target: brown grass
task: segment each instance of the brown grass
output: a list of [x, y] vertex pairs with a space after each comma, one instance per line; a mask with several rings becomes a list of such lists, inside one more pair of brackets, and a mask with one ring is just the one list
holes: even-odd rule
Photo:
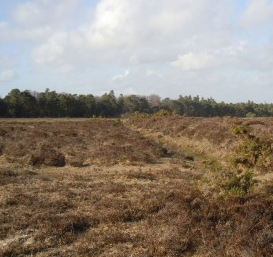
[[[273, 252], [273, 218], [272, 179], [259, 184], [254, 192], [243, 196], [224, 194], [213, 181], [208, 179], [213, 177], [204, 163], [200, 160], [202, 156], [189, 155], [183, 152], [183, 147], [151, 137], [146, 137], [112, 120], [82, 121], [66, 121], [34, 122], [22, 121], [18, 123], [11, 121], [0, 123], [0, 133], [4, 147], [0, 162], [0, 256], [6, 257], [17, 256], [136, 256], [158, 257], [169, 256], [239, 256], [271, 256]], [[212, 144], [218, 145], [210, 132], [202, 131], [203, 138]], [[162, 130], [166, 126], [178, 126], [180, 121], [175, 122], [171, 119], [162, 123]], [[172, 136], [171, 132], [163, 131], [158, 127], [149, 132]], [[139, 121], [139, 127], [149, 129], [148, 124], [160, 121]], [[270, 121], [264, 121], [268, 129], [258, 128], [256, 133], [271, 131]], [[22, 145], [24, 150], [11, 151], [10, 146], [16, 147], [17, 143]], [[198, 127], [196, 123], [206, 123], [210, 121], [193, 119], [194, 125]], [[233, 135], [225, 134], [224, 142], [232, 139]], [[194, 132], [191, 137], [185, 133], [184, 137], [198, 139]], [[55, 163], [50, 162], [52, 156], [58, 156]], [[58, 164], [64, 157], [66, 166]], [[209, 122], [221, 122], [217, 119]], [[229, 126], [233, 123], [225, 121]], [[124, 146], [126, 151], [121, 151]]]
[[163, 144], [168, 145], [183, 153], [194, 155], [200, 159], [211, 161], [217, 160], [225, 166], [228, 159], [238, 145], [238, 139], [232, 131], [234, 127], [242, 127], [248, 130], [250, 134], [256, 137], [273, 141], [273, 119], [269, 118], [246, 119], [240, 118], [187, 118], [182, 118], [178, 116], [171, 116], [169, 117], [158, 117], [138, 119], [133, 119], [127, 120], [126, 125], [132, 129], [139, 132], [145, 136]]
[[154, 162], [161, 154], [161, 148], [153, 144], [148, 140], [135, 133], [132, 133], [129, 129], [124, 128], [122, 124], [111, 120], [76, 120], [66, 121], [67, 120], [46, 121], [15, 122], [10, 120], [1, 123], [0, 132], [0, 152], [9, 162], [13, 163], [30, 164], [36, 166], [42, 165], [53, 166], [64, 166], [67, 164], [75, 167], [96, 164], [105, 164], [110, 165], [120, 163], [134, 164]]

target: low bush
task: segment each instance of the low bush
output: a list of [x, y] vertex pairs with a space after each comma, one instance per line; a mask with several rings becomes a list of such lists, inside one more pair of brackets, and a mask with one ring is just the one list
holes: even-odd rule
[[229, 179], [226, 180], [223, 185], [226, 192], [226, 193], [230, 194], [241, 195], [246, 195], [253, 192], [254, 187], [257, 182], [258, 181], [253, 178], [253, 173], [249, 172], [246, 172], [242, 174], [238, 174], [232, 173], [229, 178]]
[[29, 164], [35, 166], [45, 165], [49, 166], [62, 167], [66, 165], [66, 163], [65, 156], [61, 153], [54, 150], [50, 150], [52, 151], [46, 151], [44, 152], [40, 151], [40, 152], [36, 154], [32, 154], [29, 160]]
[[273, 160], [272, 155], [273, 151], [272, 147], [273, 143], [271, 139], [267, 137], [260, 137], [252, 135], [248, 128], [239, 126], [235, 126], [232, 130], [237, 137], [239, 143], [231, 156], [231, 161], [232, 165], [240, 170], [245, 171], [249, 170], [249, 169], [253, 171], [257, 170], [261, 172], [271, 167]]
[[163, 109], [160, 110], [152, 115], [155, 116], [160, 117], [163, 116], [172, 116], [173, 114], [173, 113]]

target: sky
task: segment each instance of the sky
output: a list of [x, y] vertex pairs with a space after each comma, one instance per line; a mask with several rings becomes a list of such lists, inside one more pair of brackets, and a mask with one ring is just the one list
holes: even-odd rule
[[156, 94], [163, 98], [168, 97], [175, 99], [182, 95], [190, 95], [208, 98], [212, 97], [218, 101], [234, 102], [249, 101], [273, 103], [273, 0], [105, 0], [0, 0], [0, 96], [3, 97], [15, 88], [40, 92], [48, 88], [57, 92], [100, 95], [113, 90], [117, 96], [130, 94], [145, 95]]

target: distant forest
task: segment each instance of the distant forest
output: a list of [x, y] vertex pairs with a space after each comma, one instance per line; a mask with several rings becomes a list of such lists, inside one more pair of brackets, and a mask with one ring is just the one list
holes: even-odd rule
[[95, 96], [91, 94], [82, 95], [63, 93], [57, 93], [48, 89], [43, 92], [35, 92], [27, 90], [21, 91], [18, 89], [12, 89], [8, 95], [3, 98], [0, 97], [0, 117], [10, 117], [14, 118], [29, 117], [106, 117], [110, 118], [115, 117], [123, 117], [135, 113], [152, 114], [161, 113], [162, 115], [170, 113], [177, 114], [182, 116], [205, 117], [226, 116], [249, 117], [266, 117], [273, 116], [273, 104], [264, 103], [258, 104], [251, 101], [239, 103], [232, 103], [218, 102], [211, 98], [206, 99], [198, 96], [180, 96], [175, 100], [168, 98], [162, 99], [157, 95], [142, 96], [134, 95], [123, 95], [115, 96], [113, 90], [101, 96]]

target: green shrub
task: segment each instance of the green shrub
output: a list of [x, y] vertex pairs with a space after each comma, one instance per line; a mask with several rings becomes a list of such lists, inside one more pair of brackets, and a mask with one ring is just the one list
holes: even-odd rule
[[113, 125], [116, 126], [123, 126], [124, 125], [122, 121], [120, 120], [122, 119], [116, 119], [113, 121]]
[[253, 190], [254, 186], [257, 182], [254, 178], [253, 180], [253, 175], [251, 172], [247, 172], [242, 174], [237, 175], [234, 173], [230, 176], [228, 180], [224, 183], [224, 187], [227, 193], [229, 193], [237, 195], [245, 195], [251, 193]]
[[231, 157], [231, 162], [233, 166], [243, 170], [256, 169], [264, 169], [269, 168], [272, 163], [272, 140], [267, 137], [258, 137], [250, 134], [247, 128], [244, 128], [240, 126], [235, 126], [232, 130], [240, 142]]
[[165, 116], [172, 116], [172, 113], [166, 110], [162, 109], [157, 112], [152, 115], [155, 116], [160, 117]]
[[208, 167], [211, 172], [218, 172], [223, 170], [223, 168], [221, 164], [218, 160], [212, 159], [210, 159], [205, 162], [207, 167]]
[[128, 117], [131, 119], [139, 119], [148, 117], [149, 115], [145, 113], [141, 113], [137, 111], [133, 113]]

